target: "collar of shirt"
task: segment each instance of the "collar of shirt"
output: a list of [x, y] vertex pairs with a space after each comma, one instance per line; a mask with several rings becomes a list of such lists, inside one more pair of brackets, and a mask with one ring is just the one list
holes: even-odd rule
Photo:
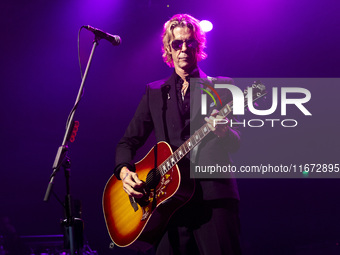
[[[175, 76], [175, 80], [176, 90], [179, 91], [182, 89], [183, 82], [184, 82], [180, 76], [174, 71], [173, 75]], [[188, 75], [188, 79], [190, 82], [190, 78], [196, 78], [200, 77], [200, 72], [198, 68], [196, 68]]]

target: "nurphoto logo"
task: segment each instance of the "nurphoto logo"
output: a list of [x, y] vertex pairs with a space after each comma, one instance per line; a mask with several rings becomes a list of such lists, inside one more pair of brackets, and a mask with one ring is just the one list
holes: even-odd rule
[[[226, 117], [230, 113], [236, 116], [241, 116], [245, 115], [245, 108], [255, 115], [260, 116], [268, 116], [274, 113], [278, 108], [279, 89], [276, 87], [272, 87], [272, 103], [269, 109], [256, 109], [254, 106], [254, 102], [261, 97], [267, 94], [264, 86], [260, 83], [255, 83], [251, 86], [247, 88], [244, 92], [236, 86], [231, 84], [216, 84], [215, 82], [214, 87], [204, 84], [208, 88], [217, 96], [222, 107], [223, 106], [219, 95], [215, 89], [222, 89], [220, 88], [228, 89], [231, 93], [233, 100], [222, 108], [222, 116]], [[305, 88], [297, 87], [282, 87], [280, 90], [280, 98], [281, 106], [280, 104], [281, 116], [287, 116], [287, 105], [294, 105], [306, 116], [312, 116], [311, 112], [303, 105], [311, 100], [311, 92]], [[240, 122], [233, 121], [233, 119], [229, 120], [224, 118], [222, 119], [215, 119], [214, 126], [229, 123], [231, 126], [238, 125], [253, 127], [261, 127], [265, 125], [265, 123], [271, 123], [271, 127], [274, 127], [276, 122], [280, 122], [282, 127], [295, 127], [299, 123], [294, 119], [256, 119], [244, 120]], [[201, 115], [207, 115], [207, 95], [211, 97], [214, 102], [214, 105], [217, 106], [216, 101], [211, 92], [203, 88], [199, 88], [207, 93], [205, 94], [201, 94]], [[294, 94], [295, 98], [288, 97], [290, 94]]]

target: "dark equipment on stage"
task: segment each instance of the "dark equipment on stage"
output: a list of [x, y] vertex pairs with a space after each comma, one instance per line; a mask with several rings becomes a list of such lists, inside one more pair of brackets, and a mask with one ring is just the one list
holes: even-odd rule
[[[94, 28], [90, 26], [82, 26], [79, 31], [83, 28], [93, 32], [95, 36], [92, 49], [90, 54], [84, 74], [80, 73], [82, 79], [75, 103], [68, 117], [66, 124], [66, 128], [62, 144], [58, 149], [57, 152], [52, 169], [54, 169], [50, 177], [48, 186], [44, 198], [44, 202], [48, 201], [51, 193], [53, 193], [56, 198], [62, 206], [64, 208], [65, 218], [62, 222], [64, 237], [64, 249], [69, 250], [69, 253], [59, 253], [62, 254], [68, 254], [72, 255], [77, 254], [95, 254], [93, 253], [83, 253], [83, 222], [80, 217], [78, 219], [73, 209], [73, 201], [70, 192], [70, 172], [71, 162], [68, 154], [69, 148], [68, 144], [74, 141], [79, 126], [79, 122], [73, 120], [74, 118], [75, 112], [83, 95], [84, 89], [84, 85], [96, 46], [99, 44], [99, 40], [104, 39], [109, 41], [115, 46], [119, 45], [121, 40], [119, 36], [109, 34], [99, 29]], [[66, 190], [65, 201], [63, 202], [59, 199], [53, 191], [54, 178], [61, 167], [64, 169], [66, 185]]]

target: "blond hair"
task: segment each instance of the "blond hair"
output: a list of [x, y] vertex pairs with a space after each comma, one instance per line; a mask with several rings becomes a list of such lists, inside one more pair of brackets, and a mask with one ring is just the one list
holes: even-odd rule
[[193, 33], [194, 39], [196, 39], [198, 43], [197, 52], [197, 60], [199, 61], [206, 58], [207, 54], [203, 51], [206, 46], [206, 39], [205, 32], [201, 28], [198, 20], [191, 16], [187, 14], [176, 14], [168, 21], [164, 25], [162, 37], [163, 45], [162, 50], [163, 54], [162, 55], [164, 62], [168, 64], [170, 67], [174, 67], [171, 52], [171, 48], [170, 43], [173, 38], [173, 32], [174, 28], [179, 27], [188, 27]]

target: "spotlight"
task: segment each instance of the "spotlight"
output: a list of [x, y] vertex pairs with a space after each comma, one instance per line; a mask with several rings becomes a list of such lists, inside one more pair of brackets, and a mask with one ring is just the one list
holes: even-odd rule
[[211, 22], [207, 20], [202, 20], [200, 23], [200, 25], [202, 29], [204, 32], [208, 32], [212, 30], [213, 26]]

